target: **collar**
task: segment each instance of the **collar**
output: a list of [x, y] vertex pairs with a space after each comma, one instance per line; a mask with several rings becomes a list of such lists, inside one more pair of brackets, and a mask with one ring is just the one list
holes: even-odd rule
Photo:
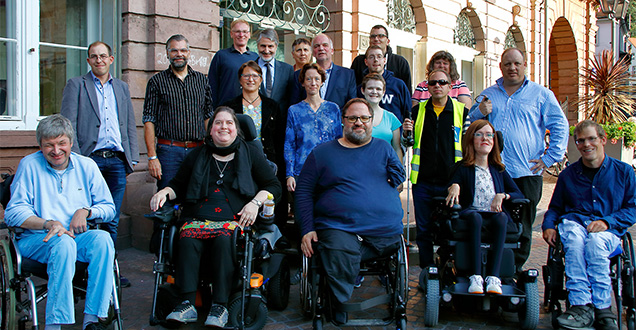
[[[64, 173], [69, 170], [73, 170], [74, 168], [74, 159], [79, 156], [74, 152], [71, 152], [71, 153], [69, 157], [69, 161]], [[41, 153], [42, 159], [45, 164], [46, 169], [52, 173], [53, 173], [57, 174], [57, 170], [54, 169], [47, 160], [41, 150], [39, 152]]]
[[[174, 77], [178, 79], [179, 79], [173, 71], [171, 67], [172, 66], [169, 66], [166, 71], [167, 71]], [[190, 66], [188, 63], [187, 67], [187, 71], [188, 73], [186, 77], [193, 73], [194, 71]]]
[[240, 53], [234, 46], [233, 43], [228, 49], [231, 51], [229, 52], [235, 52], [241, 54], [251, 53], [250, 52], [249, 46], [246, 46], [246, 50], [244, 53]]
[[266, 61], [259, 56], [258, 61], [259, 67], [260, 65], [264, 66], [268, 64], [272, 64], [270, 65], [274, 66], [275, 60], [274, 56], [270, 61]]
[[[504, 90], [505, 92], [505, 89], [503, 85], [504, 82], [503, 77], [501, 77], [497, 79], [496, 82], [500, 89]], [[517, 91], [518, 91], [524, 88], [528, 85], [529, 81], [529, 79], [524, 74], [524, 80], [522, 83], [522, 84]]]
[[[94, 82], [97, 81], [99, 81], [101, 85], [101, 81], [101, 80], [95, 76], [93, 72], [92, 71], [91, 69], [90, 73]], [[113, 78], [111, 74], [109, 73], [108, 72], [109, 79], [108, 77], [107, 83], [110, 82], [112, 82]]]

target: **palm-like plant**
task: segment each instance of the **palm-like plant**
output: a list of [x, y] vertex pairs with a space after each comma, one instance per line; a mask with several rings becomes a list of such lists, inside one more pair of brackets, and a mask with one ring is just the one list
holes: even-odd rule
[[585, 105], [585, 117], [593, 120], [601, 124], [607, 124], [623, 122], [631, 115], [634, 102], [630, 93], [636, 92], [636, 87], [630, 84], [632, 77], [628, 70], [630, 68], [626, 56], [614, 64], [613, 51], [604, 50], [599, 57], [594, 57], [591, 62], [592, 68], [586, 67], [582, 68], [583, 72], [582, 76], [584, 84], [590, 88], [591, 92], [580, 97], [577, 103]]

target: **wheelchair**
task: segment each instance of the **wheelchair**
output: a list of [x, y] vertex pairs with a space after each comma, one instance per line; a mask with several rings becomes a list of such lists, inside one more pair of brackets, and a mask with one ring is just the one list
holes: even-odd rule
[[[276, 248], [272, 250], [268, 241], [255, 235], [260, 231], [274, 225], [264, 223], [263, 228], [256, 227], [236, 228], [232, 236], [232, 255], [237, 269], [236, 280], [227, 306], [229, 315], [228, 324], [232, 328], [256, 330], [262, 329], [267, 321], [268, 307], [277, 310], [284, 310], [288, 304], [290, 284], [290, 271], [287, 256]], [[176, 225], [177, 221], [176, 208], [164, 208], [146, 216], [158, 224], [160, 232], [160, 240], [158, 248], [155, 252], [157, 259], [153, 268], [155, 279], [152, 307], [149, 323], [153, 325], [161, 325], [168, 328], [174, 328], [177, 324], [165, 321], [166, 317], [180, 301], [174, 285], [174, 275], [176, 271], [177, 243], [179, 236], [179, 226]], [[209, 272], [211, 265], [204, 261], [207, 256], [203, 253], [200, 275], [199, 293], [201, 298], [201, 305], [210, 305], [210, 300]]]
[[[459, 217], [460, 206], [447, 207], [444, 197], [434, 197], [436, 205], [432, 215], [434, 239], [434, 245], [438, 246], [435, 259], [436, 265], [424, 269], [420, 275], [420, 285], [425, 294], [425, 314], [424, 321], [426, 326], [435, 326], [438, 322], [440, 306], [454, 307], [459, 312], [481, 311], [485, 312], [502, 310], [508, 312], [517, 312], [521, 329], [534, 329], [538, 326], [540, 307], [537, 278], [539, 270], [533, 269], [517, 272], [514, 260], [514, 250], [519, 248], [519, 238], [523, 229], [519, 221], [523, 208], [530, 202], [525, 199], [507, 201], [513, 222], [508, 223], [500, 272], [500, 278], [502, 282], [502, 294], [468, 294], [469, 278], [472, 273], [469, 242], [469, 224]], [[490, 248], [489, 241], [492, 237], [487, 230], [482, 230], [482, 274], [485, 274]]]
[[[635, 330], [636, 322], [636, 278], [634, 274], [636, 258], [634, 251], [634, 244], [630, 233], [626, 232], [621, 238], [620, 244], [614, 252], [610, 254], [610, 277], [616, 305], [617, 323], [619, 330], [623, 328], [622, 317], [624, 312], [627, 330]], [[568, 293], [565, 287], [565, 254], [561, 240], [557, 239], [556, 247], [550, 247], [548, 253], [547, 264], [542, 266], [542, 273], [545, 287], [543, 307], [546, 312], [551, 314], [552, 325], [554, 329], [560, 329], [557, 319], [563, 312], [561, 301], [565, 301], [566, 308], [569, 308]]]
[[[313, 330], [322, 330], [325, 320], [339, 326], [387, 326], [395, 321], [396, 329], [406, 330], [406, 308], [408, 296], [408, 269], [407, 250], [404, 238], [401, 237], [399, 247], [390, 254], [369, 260], [362, 260], [360, 267], [360, 276], [379, 276], [385, 289], [385, 294], [377, 296], [358, 302], [341, 303], [332, 297], [328, 288], [318, 252], [309, 258], [303, 255], [300, 284], [300, 299], [301, 309], [305, 317], [312, 319]], [[387, 312], [385, 316], [364, 319], [360, 318], [348, 320], [345, 324], [337, 324], [332, 318], [332, 312], [336, 310], [344, 312], [359, 312], [367, 310], [383, 304], [387, 304]], [[370, 314], [375, 316], [375, 311]]]
[[[47, 283], [37, 284], [33, 277], [37, 277], [45, 280], [48, 278], [47, 271], [47, 265], [22, 256], [18, 248], [16, 235], [24, 231], [20, 228], [10, 228], [4, 222], [0, 222], [0, 330], [11, 329], [26, 329], [27, 323], [31, 321], [31, 328], [35, 330], [39, 329], [37, 309], [37, 303], [45, 299], [48, 293]], [[114, 325], [114, 329], [119, 330], [123, 329], [123, 322], [120, 309], [122, 293], [119, 278], [119, 269], [116, 257], [114, 263], [114, 287], [107, 319], [101, 322]], [[75, 275], [73, 281], [74, 298], [76, 303], [81, 299], [85, 298], [88, 278], [87, 263], [77, 261]], [[8, 203], [10, 191], [9, 189], [13, 176], [7, 176], [0, 186], [0, 201], [5, 209]], [[91, 224], [89, 228], [95, 228], [95, 224]]]

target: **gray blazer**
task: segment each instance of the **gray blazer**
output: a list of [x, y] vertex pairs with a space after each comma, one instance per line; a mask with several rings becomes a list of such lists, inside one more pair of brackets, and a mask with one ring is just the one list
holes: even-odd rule
[[[61, 114], [70, 120], [76, 131], [76, 137], [71, 150], [88, 157], [94, 150], [97, 143], [100, 123], [97, 97], [91, 72], [86, 75], [72, 78], [67, 82], [63, 92]], [[134, 110], [132, 104], [128, 85], [119, 79], [113, 78], [113, 88], [116, 99], [122, 144], [126, 158], [126, 171], [130, 174], [133, 170], [133, 162], [139, 162], [139, 152]]]

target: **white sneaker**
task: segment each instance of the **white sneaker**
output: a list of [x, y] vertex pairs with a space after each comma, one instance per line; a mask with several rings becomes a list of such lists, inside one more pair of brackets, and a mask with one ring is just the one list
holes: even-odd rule
[[485, 280], [487, 285], [486, 289], [487, 293], [496, 294], [502, 294], [502, 288], [501, 281], [498, 277], [492, 276], [488, 276]]
[[484, 283], [483, 279], [481, 275], [473, 275], [469, 277], [470, 281], [470, 285], [468, 289], [468, 292], [472, 294], [482, 294], [484, 293], [483, 288], [483, 283]]

